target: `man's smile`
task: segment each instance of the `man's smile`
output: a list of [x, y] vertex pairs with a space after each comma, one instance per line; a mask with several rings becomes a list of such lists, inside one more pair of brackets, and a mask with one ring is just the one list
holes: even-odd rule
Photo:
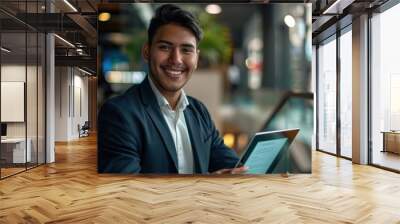
[[182, 68], [176, 68], [168, 66], [161, 66], [161, 68], [165, 74], [169, 77], [173, 78], [177, 78], [181, 77], [184, 73], [186, 69]]

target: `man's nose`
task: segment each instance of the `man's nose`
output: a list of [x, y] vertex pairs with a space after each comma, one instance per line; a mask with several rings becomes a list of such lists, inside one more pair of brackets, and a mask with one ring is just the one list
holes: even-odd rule
[[180, 51], [179, 48], [174, 48], [171, 52], [169, 56], [169, 62], [175, 64], [181, 64], [182, 62], [182, 56]]

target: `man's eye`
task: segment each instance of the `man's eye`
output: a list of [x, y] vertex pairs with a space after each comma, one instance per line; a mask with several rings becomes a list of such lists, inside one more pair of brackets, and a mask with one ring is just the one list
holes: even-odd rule
[[161, 50], [170, 50], [170, 47], [166, 45], [160, 45], [159, 48]]
[[186, 54], [190, 54], [194, 52], [195, 51], [191, 48], [184, 48], [183, 47], [182, 52]]

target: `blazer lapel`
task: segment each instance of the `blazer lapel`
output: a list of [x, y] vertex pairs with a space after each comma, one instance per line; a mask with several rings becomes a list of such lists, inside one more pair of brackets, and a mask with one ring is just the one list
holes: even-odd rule
[[192, 110], [191, 106], [189, 105], [184, 111], [185, 119], [188, 129], [192, 146], [192, 148], [195, 152], [194, 155], [196, 162], [195, 161], [196, 167], [196, 171], [204, 174], [208, 172], [208, 160], [207, 156], [205, 152], [205, 147], [202, 141], [203, 141], [202, 137], [200, 133], [200, 125]]
[[147, 111], [161, 136], [165, 146], [167, 149], [172, 159], [177, 170], [178, 170], [178, 162], [177, 155], [174, 142], [166, 122], [164, 119], [159, 107], [156, 97], [152, 91], [147, 77], [140, 85], [141, 94], [142, 100], [146, 107], [146, 111]]

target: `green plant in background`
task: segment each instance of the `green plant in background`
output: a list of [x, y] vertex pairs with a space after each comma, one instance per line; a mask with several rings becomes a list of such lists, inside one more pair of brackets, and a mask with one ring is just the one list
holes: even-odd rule
[[137, 69], [141, 61], [141, 49], [144, 44], [147, 40], [147, 31], [143, 28], [136, 28], [132, 29], [129, 35], [131, 36], [130, 41], [126, 46], [125, 49], [126, 52], [129, 57], [131, 66], [132, 66]]
[[232, 53], [232, 44], [229, 27], [224, 26], [217, 21], [215, 16], [208, 14], [202, 10], [198, 15], [199, 22], [204, 32], [204, 36], [199, 46], [201, 59], [205, 59], [210, 65], [227, 64], [229, 63]]

